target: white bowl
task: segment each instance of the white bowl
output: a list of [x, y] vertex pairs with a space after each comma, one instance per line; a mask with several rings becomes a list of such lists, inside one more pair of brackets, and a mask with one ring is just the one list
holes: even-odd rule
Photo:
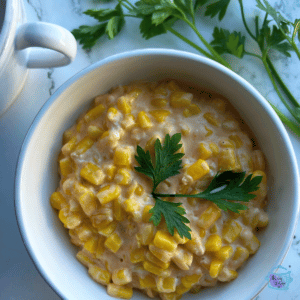
[[[262, 245], [259, 250], [239, 271], [239, 277], [231, 283], [218, 285], [207, 289], [196, 295], [188, 294], [182, 299], [251, 299], [269, 283], [265, 278], [270, 271], [281, 263], [291, 244], [299, 213], [299, 178], [296, 160], [287, 132], [278, 117], [267, 102], [250, 84], [234, 73], [214, 61], [190, 53], [161, 49], [146, 49], [116, 55], [103, 60], [85, 69], [66, 82], [46, 103], [36, 117], [26, 137], [20, 153], [17, 169], [15, 187], [17, 221], [26, 247], [39, 271], [49, 284], [62, 298], [73, 299], [114, 299], [106, 294], [106, 289], [92, 280], [87, 273], [87, 269], [77, 261], [75, 256], [77, 248], [70, 243], [70, 239], [49, 202], [49, 197], [56, 188], [59, 180], [56, 161], [61, 147], [61, 138], [64, 131], [73, 124], [83, 110], [87, 109], [92, 100], [96, 95], [107, 92], [110, 88], [120, 84], [125, 84], [137, 79], [157, 80], [164, 78], [171, 78], [185, 81], [195, 85], [207, 87], [222, 94], [229, 99], [252, 130], [265, 154], [268, 165], [269, 179], [269, 203], [267, 209], [270, 219], [269, 225], [259, 236]], [[147, 299], [145, 296], [135, 291], [133, 299]]]

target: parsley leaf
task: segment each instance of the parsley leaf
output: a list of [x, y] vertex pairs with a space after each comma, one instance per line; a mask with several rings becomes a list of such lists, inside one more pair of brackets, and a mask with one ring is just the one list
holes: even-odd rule
[[191, 240], [191, 235], [189, 231], [192, 230], [184, 223], [191, 223], [187, 218], [183, 216], [186, 213], [184, 208], [180, 207], [181, 203], [175, 203], [162, 200], [158, 198], [155, 198], [155, 206], [151, 209], [149, 211], [152, 215], [149, 220], [152, 221], [155, 226], [158, 226], [161, 221], [163, 215], [166, 222], [167, 227], [170, 234], [173, 236], [175, 227], [181, 237], [185, 236]]
[[230, 0], [220, 0], [207, 6], [205, 13], [205, 16], [209, 16], [212, 18], [218, 15], [218, 19], [221, 21], [224, 17], [226, 13]]
[[213, 38], [214, 38], [210, 45], [213, 45], [215, 50], [220, 54], [228, 53], [233, 55], [239, 58], [243, 57], [245, 52], [244, 48], [245, 42], [245, 36], [242, 36], [240, 32], [233, 31], [235, 32], [230, 33], [228, 30], [220, 28], [214, 27]]

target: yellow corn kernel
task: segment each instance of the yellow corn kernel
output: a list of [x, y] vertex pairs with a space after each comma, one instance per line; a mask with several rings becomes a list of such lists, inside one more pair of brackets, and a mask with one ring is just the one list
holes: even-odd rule
[[166, 96], [168, 95], [168, 91], [165, 83], [161, 84], [153, 89], [155, 90], [153, 91], [155, 96], [161, 95], [162, 96]]
[[195, 274], [191, 275], [188, 275], [181, 278], [181, 282], [186, 288], [190, 288], [195, 284], [197, 284], [202, 276], [202, 274]]
[[234, 261], [236, 268], [240, 267], [249, 257], [249, 252], [246, 248], [242, 247], [237, 247], [235, 252], [232, 258], [233, 262]]
[[188, 241], [185, 245], [186, 248], [196, 255], [198, 255], [199, 256], [204, 254], [205, 250], [204, 246], [203, 245], [202, 241], [200, 237], [196, 232], [192, 231], [191, 234], [191, 240]]
[[81, 177], [82, 177], [86, 180], [92, 184], [97, 185], [99, 185], [103, 183], [105, 176], [105, 175], [101, 169], [99, 167], [92, 163], [88, 163], [81, 169], [80, 173]]
[[165, 278], [163, 277], [159, 277], [157, 281], [157, 288], [159, 292], [168, 293], [175, 292], [176, 288], [176, 281], [174, 277]]
[[199, 234], [201, 238], [204, 238], [206, 235], [206, 230], [204, 228], [200, 228], [199, 230]]
[[212, 106], [213, 106], [218, 110], [221, 112], [224, 112], [226, 107], [226, 103], [225, 100], [224, 100], [220, 98], [216, 98], [212, 100]]
[[144, 191], [144, 188], [140, 185], [138, 185], [135, 190], [135, 194], [139, 196], [143, 195]]
[[107, 285], [107, 291], [108, 295], [109, 295], [113, 297], [125, 299], [129, 299], [132, 297], [133, 293], [132, 287], [116, 285], [116, 284], [111, 283]]
[[128, 166], [131, 164], [132, 158], [132, 149], [129, 147], [119, 147], [115, 150], [114, 157], [114, 163], [119, 166]]
[[134, 88], [133, 90], [129, 92], [128, 96], [134, 100], [138, 98], [139, 95], [143, 92], [142, 89], [138, 88]]
[[141, 111], [140, 113], [139, 111], [137, 118], [137, 122], [140, 127], [144, 129], [148, 129], [152, 127], [153, 125], [153, 124], [150, 119], [148, 115], [145, 111]]
[[65, 144], [64, 145], [62, 148], [62, 153], [65, 155], [69, 155], [74, 149], [76, 145], [77, 141], [77, 137], [75, 136], [73, 137]]
[[203, 116], [209, 124], [213, 125], [214, 126], [219, 127], [220, 125], [219, 121], [210, 113], [205, 113]]
[[99, 229], [101, 229], [105, 227], [110, 223], [113, 221], [113, 212], [111, 208], [107, 207], [103, 207], [101, 208], [100, 208], [97, 215], [95, 215], [91, 216], [92, 225], [98, 230]]
[[189, 126], [185, 124], [184, 123], [181, 127], [181, 132], [183, 136], [188, 136], [189, 135], [191, 130]]
[[86, 215], [90, 216], [97, 210], [98, 204], [95, 196], [92, 191], [88, 191], [78, 197], [77, 196], [78, 201]]
[[234, 148], [235, 146], [233, 142], [231, 140], [227, 139], [221, 139], [219, 143], [220, 147], [225, 148]]
[[252, 254], [256, 253], [259, 247], [260, 247], [260, 243], [256, 236], [253, 233], [251, 237], [252, 238], [245, 237], [244, 238], [242, 234], [241, 236], [242, 238], [245, 246], [248, 250], [250, 254]]
[[187, 250], [184, 249], [179, 246], [178, 246], [175, 254], [172, 258], [172, 260], [180, 269], [185, 270], [189, 270], [193, 260], [193, 254]]
[[51, 195], [50, 199], [50, 203], [52, 207], [58, 210], [62, 209], [63, 207], [67, 205], [67, 202], [64, 196], [59, 192], [55, 192]]
[[129, 114], [127, 114], [121, 122], [122, 127], [126, 130], [127, 128], [127, 130], [132, 128], [135, 124], [135, 120], [133, 115]]
[[185, 236], [181, 237], [180, 236], [177, 230], [175, 230], [174, 235], [173, 237], [178, 244], [184, 244], [190, 240], [186, 237]]
[[110, 107], [107, 112], [107, 119], [112, 122], [115, 122], [120, 119], [121, 115], [121, 114], [116, 108], [112, 107]]
[[228, 259], [232, 256], [233, 252], [233, 250], [231, 246], [225, 246], [223, 247], [218, 251], [214, 253], [215, 257], [220, 260], [224, 261]]
[[215, 234], [210, 236], [209, 236], [206, 242], [205, 247], [206, 251], [215, 252], [219, 251], [221, 249], [222, 245], [222, 240], [220, 236]]
[[159, 293], [160, 296], [162, 300], [179, 300], [181, 297], [181, 295], [179, 295], [175, 292], [170, 292], [172, 293]]
[[235, 143], [235, 147], [238, 148], [242, 147], [243, 145], [243, 143], [241, 139], [238, 135], [230, 135], [229, 138], [231, 140]]
[[215, 156], [219, 154], [219, 146], [218, 148], [217, 144], [213, 143], [210, 143], [209, 146], [210, 150], [211, 150], [213, 155]]
[[109, 186], [110, 185], [103, 187], [96, 195], [99, 200], [101, 204], [105, 204], [111, 201], [116, 199], [120, 196], [121, 192], [121, 187], [118, 185], [113, 185]]
[[173, 92], [182, 90], [180, 88], [175, 81], [172, 80], [172, 81], [167, 82], [166, 88], [167, 86], [168, 90], [172, 91]]
[[118, 221], [123, 221], [125, 216], [125, 214], [123, 210], [122, 206], [118, 199], [116, 199], [113, 203], [113, 212], [114, 218]]
[[208, 165], [206, 161], [202, 159], [200, 159], [195, 162], [195, 163], [188, 167], [187, 172], [187, 174], [191, 176], [194, 179], [192, 180], [197, 180], [201, 178], [206, 175], [209, 171], [210, 170]]
[[230, 149], [225, 149], [221, 150], [219, 154], [218, 161], [219, 169], [222, 170], [231, 170], [236, 168], [237, 164], [235, 152], [233, 149], [229, 148]]
[[215, 223], [210, 229], [211, 230], [209, 230], [211, 234], [217, 233], [218, 229]]
[[89, 137], [85, 137], [75, 146], [74, 151], [75, 151], [77, 155], [78, 153], [79, 155], [84, 153], [93, 146], [94, 142], [94, 140]]
[[63, 144], [66, 144], [69, 140], [70, 142], [71, 138], [75, 135], [73, 135], [73, 131], [70, 129], [66, 130], [63, 134]]
[[139, 239], [142, 245], [149, 245], [152, 240], [154, 236], [154, 225], [151, 223], [147, 223], [149, 224], [144, 224], [140, 227], [139, 234]]
[[203, 228], [206, 229], [208, 228], [214, 223], [221, 217], [221, 211], [216, 205], [212, 204], [202, 213], [198, 221], [198, 226]]
[[91, 236], [84, 244], [84, 249], [85, 249], [89, 252], [93, 254], [96, 252], [98, 243], [98, 237], [94, 236]]
[[267, 213], [263, 212], [260, 212], [258, 215], [258, 222], [256, 226], [259, 228], [266, 227], [268, 225], [269, 219]]
[[149, 251], [147, 251], [145, 257], [147, 260], [154, 264], [163, 269], [168, 269], [170, 265], [170, 262], [167, 263], [163, 262], [160, 260]]
[[206, 131], [205, 137], [207, 137], [213, 134], [213, 131], [211, 129], [206, 126], [204, 126]]
[[142, 247], [131, 251], [130, 256], [130, 261], [133, 263], [137, 263], [141, 262], [145, 260], [145, 249]]
[[240, 234], [242, 229], [241, 225], [237, 222], [234, 220], [229, 220], [224, 224], [222, 232], [222, 236], [223, 238], [226, 242], [231, 243], [237, 239]]
[[101, 139], [103, 139], [110, 136], [108, 135], [110, 134], [108, 130], [106, 131], [104, 131], [100, 138]]
[[177, 285], [176, 290], [177, 291], [175, 291], [177, 295], [183, 295], [183, 294], [188, 292], [190, 289], [190, 288], [185, 287], [182, 283], [179, 285]]
[[170, 111], [168, 110], [153, 110], [148, 112], [154, 117], [157, 122], [161, 123], [165, 121], [166, 117], [170, 115]]
[[115, 168], [117, 167], [111, 164], [107, 164], [109, 165], [106, 165], [103, 167], [106, 175], [106, 179], [110, 181], [113, 180], [116, 173], [117, 168]]
[[145, 150], [150, 152], [150, 154], [154, 156], [155, 151], [154, 149], [156, 140], [158, 139], [161, 143], [162, 140], [160, 136], [158, 135], [154, 135], [154, 136], [150, 138], [147, 142], [145, 146]]
[[198, 114], [202, 111], [201, 110], [198, 105], [194, 104], [190, 104], [185, 110], [184, 108], [183, 115], [186, 117], [190, 117]]
[[102, 258], [102, 256], [105, 250], [104, 243], [105, 238], [100, 236], [98, 239], [98, 242], [95, 254], [96, 258], [98, 259]]
[[139, 210], [139, 208], [140, 204], [133, 198], [130, 198], [124, 201], [124, 208], [126, 212], [132, 213]]
[[262, 180], [258, 186], [259, 186], [259, 189], [256, 191], [252, 192], [252, 194], [256, 195], [258, 197], [262, 198], [266, 197], [267, 193], [267, 178], [265, 172], [257, 170], [258, 171], [254, 171], [252, 177], [253, 175], [253, 178], [257, 176], [262, 176]]
[[93, 265], [89, 267], [88, 272], [91, 277], [96, 281], [104, 285], [108, 285], [109, 284], [111, 279], [111, 275], [108, 271], [101, 268], [95, 265]]
[[167, 99], [158, 97], [155, 98], [151, 100], [151, 105], [156, 106], [154, 107], [162, 108], [166, 106], [168, 102]]
[[166, 277], [170, 276], [170, 272], [169, 270], [165, 270], [152, 263], [148, 261], [144, 261], [143, 264], [144, 269], [149, 272], [156, 275]]
[[86, 242], [93, 234], [93, 230], [92, 226], [87, 224], [81, 223], [79, 226], [74, 229], [74, 232], [77, 237], [78, 237], [81, 242]]
[[212, 150], [204, 143], [202, 141], [199, 145], [199, 146], [198, 150], [199, 148], [200, 159], [205, 160], [209, 158], [213, 154]]
[[61, 159], [59, 162], [60, 170], [60, 174], [64, 177], [66, 177], [73, 172], [73, 163], [70, 157], [68, 157]]
[[130, 283], [132, 280], [132, 275], [131, 271], [127, 268], [123, 268], [125, 269], [120, 269], [113, 272], [112, 275], [112, 279], [113, 283], [117, 284], [118, 285], [124, 285]]
[[73, 229], [79, 225], [81, 224], [82, 218], [80, 214], [76, 212], [70, 212], [68, 207], [65, 207], [60, 210], [58, 215], [60, 220], [64, 225], [65, 227], [69, 229]]
[[123, 168], [122, 168], [117, 171], [116, 176], [115, 178], [118, 183], [122, 185], [128, 185], [131, 181], [131, 175], [129, 169]]
[[88, 133], [89, 137], [93, 139], [97, 139], [100, 138], [104, 131], [102, 130], [104, 129], [98, 128], [100, 127], [94, 125], [90, 125], [88, 128]]
[[106, 248], [110, 250], [111, 252], [115, 253], [119, 250], [123, 243], [121, 239], [117, 233], [113, 233], [113, 234], [109, 236], [106, 240], [104, 244]]
[[171, 252], [175, 250], [177, 246], [177, 244], [175, 240], [169, 233], [164, 231], [158, 230], [154, 238], [153, 242], [156, 247], [166, 250]]
[[92, 258], [91, 260], [89, 256], [82, 251], [79, 251], [76, 255], [76, 257], [83, 265], [88, 266], [95, 263], [93, 261]]
[[108, 237], [109, 236], [116, 230], [117, 226], [117, 222], [112, 222], [105, 227], [98, 230], [99, 233], [103, 235]]
[[139, 282], [141, 290], [142, 289], [152, 288], [156, 288], [156, 282], [154, 276], [150, 275], [147, 275], [143, 278], [139, 277]]
[[235, 271], [224, 267], [220, 273], [218, 277], [218, 280], [222, 282], [228, 282], [237, 278], [238, 274], [239, 273]]
[[96, 119], [104, 112], [105, 108], [103, 104], [101, 104], [88, 111], [84, 117], [85, 122], [87, 122], [87, 123], [92, 121]]
[[149, 213], [149, 210], [153, 208], [155, 206], [151, 205], [148, 205], [144, 207], [142, 218], [143, 222], [148, 223], [150, 218], [152, 215], [153, 214]]
[[209, 271], [210, 276], [213, 278], [217, 278], [219, 275], [223, 267], [223, 262], [220, 260], [216, 259], [212, 259]]
[[76, 127], [76, 131], [80, 133], [82, 129], [84, 124], [84, 120], [82, 119], [77, 123]]
[[176, 91], [171, 95], [170, 100], [170, 106], [176, 108], [178, 108], [190, 106], [191, 102], [193, 98], [193, 94], [180, 91]]
[[122, 97], [118, 98], [117, 103], [118, 108], [122, 113], [127, 114], [131, 113], [132, 106], [131, 105], [129, 100], [130, 100], [129, 98], [125, 96], [120, 96]]
[[265, 161], [263, 153], [261, 150], [254, 150], [251, 154], [251, 156], [253, 164], [253, 169], [254, 171], [259, 170], [264, 171], [265, 169]]
[[171, 262], [170, 261], [173, 256], [174, 256], [175, 252], [176, 251], [171, 252], [157, 247], [152, 243], [149, 244], [149, 249], [152, 254], [157, 257], [157, 258], [165, 263]]

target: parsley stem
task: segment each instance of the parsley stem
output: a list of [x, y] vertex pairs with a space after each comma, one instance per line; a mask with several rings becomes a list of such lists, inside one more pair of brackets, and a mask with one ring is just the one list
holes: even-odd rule
[[262, 60], [262, 57], [261, 56], [250, 52], [244, 51], [245, 54], [251, 56], [258, 58], [261, 60]]
[[248, 32], [248, 33], [252, 38], [252, 39], [256, 40], [255, 36], [253, 35], [248, 26], [245, 18], [244, 12], [243, 1], [241, 0], [239, 0], [240, 7], [242, 16], [242, 19], [247, 32]]
[[203, 49], [185, 37], [183, 36], [177, 31], [171, 28], [167, 28], [168, 32], [169, 31], [176, 36], [194, 48], [207, 57], [211, 59], [215, 60], [215, 59], [211, 54], [207, 52]]
[[154, 198], [157, 197], [182, 197], [195, 198], [195, 195], [189, 194], [162, 194], [152, 193], [152, 194]]

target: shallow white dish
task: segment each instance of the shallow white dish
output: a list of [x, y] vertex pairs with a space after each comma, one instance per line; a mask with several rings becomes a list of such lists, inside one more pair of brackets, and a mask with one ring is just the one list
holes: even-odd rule
[[[157, 80], [164, 78], [173, 78], [211, 89], [222, 94], [229, 99], [252, 130], [265, 154], [268, 165], [270, 194], [267, 211], [270, 217], [270, 222], [266, 229], [259, 235], [261, 246], [259, 250], [239, 271], [239, 278], [228, 284], [221, 284], [195, 295], [190, 294], [184, 295], [183, 299], [252, 299], [268, 282], [265, 278], [272, 269], [281, 263], [291, 243], [299, 214], [299, 178], [296, 160], [289, 138], [280, 120], [267, 102], [250, 84], [234, 73], [217, 63], [205, 58], [190, 53], [163, 49], [146, 49], [119, 54], [103, 60], [83, 70], [68, 81], [50, 98], [37, 115], [26, 137], [20, 153], [16, 174], [15, 189], [16, 212], [19, 226], [26, 247], [39, 271], [53, 289], [64, 299], [114, 299], [106, 294], [106, 289], [92, 280], [87, 273], [87, 269], [76, 260], [76, 247], [71, 244], [68, 235], [49, 202], [49, 197], [56, 188], [59, 181], [56, 160], [61, 147], [61, 138], [64, 131], [73, 124], [83, 110], [87, 109], [93, 98], [97, 95], [107, 92], [110, 88], [119, 84], [125, 84], [137, 79]], [[135, 291], [133, 299], [147, 299], [145, 296]]]

